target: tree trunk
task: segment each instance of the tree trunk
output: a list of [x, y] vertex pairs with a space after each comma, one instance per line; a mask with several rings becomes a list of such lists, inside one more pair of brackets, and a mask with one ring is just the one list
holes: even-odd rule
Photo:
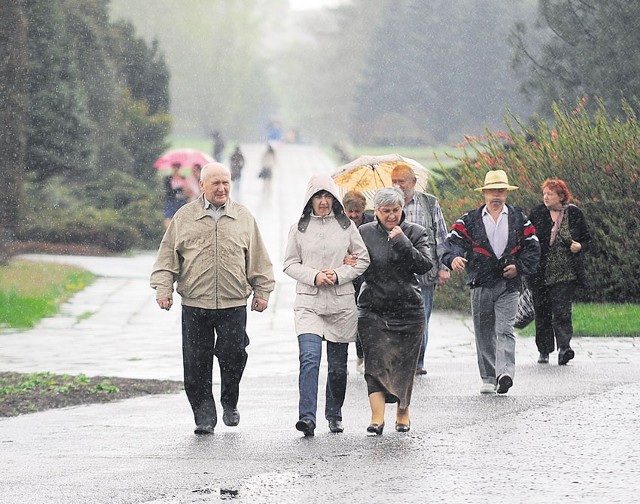
[[27, 20], [25, 15], [24, 0], [1, 0], [0, 5], [0, 124], [2, 128], [0, 135], [0, 211], [0, 264], [5, 264], [11, 254], [9, 245], [14, 239], [20, 216], [23, 190], [22, 178], [24, 171], [24, 163], [26, 143], [28, 51], [27, 38]]

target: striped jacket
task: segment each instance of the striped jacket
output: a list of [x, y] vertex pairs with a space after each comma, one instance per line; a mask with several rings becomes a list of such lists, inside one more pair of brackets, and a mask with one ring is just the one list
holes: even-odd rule
[[[467, 284], [472, 288], [479, 286], [492, 287], [504, 278], [498, 268], [499, 259], [493, 251], [486, 233], [482, 217], [483, 206], [478, 209], [466, 213], [454, 223], [445, 242], [445, 251], [443, 255], [443, 263], [451, 269], [451, 263], [455, 257], [460, 256], [467, 259], [466, 271], [468, 276]], [[529, 275], [535, 272], [539, 262], [540, 254], [540, 246], [535, 233], [535, 228], [521, 209], [507, 204], [509, 212], [508, 225], [509, 229], [507, 245], [503, 255], [509, 254], [514, 257], [518, 275], [512, 279], [507, 279], [507, 290], [512, 291], [520, 289], [522, 275]]]

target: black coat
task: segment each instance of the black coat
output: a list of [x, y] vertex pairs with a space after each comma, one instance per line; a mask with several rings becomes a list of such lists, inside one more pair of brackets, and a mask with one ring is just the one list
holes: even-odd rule
[[540, 253], [540, 249], [533, 225], [521, 209], [507, 204], [509, 212], [508, 223], [508, 237], [507, 246], [503, 255], [513, 256], [517, 268], [518, 276], [510, 279], [505, 279], [502, 274], [502, 269], [499, 265], [499, 258], [494, 253], [487, 236], [482, 217], [482, 212], [486, 205], [466, 213], [455, 222], [445, 242], [445, 250], [442, 261], [449, 269], [454, 258], [459, 256], [467, 259], [466, 271], [468, 278], [467, 283], [472, 289], [479, 286], [492, 287], [502, 280], [506, 280], [506, 286], [509, 291], [519, 290], [521, 285], [521, 276], [533, 273], [537, 269]]
[[[529, 285], [533, 289], [543, 286], [547, 261], [550, 248], [550, 239], [553, 226], [553, 221], [549, 211], [543, 203], [532, 209], [530, 215], [530, 219], [535, 228], [540, 244], [541, 253], [539, 266], [535, 272], [529, 279]], [[584, 257], [584, 253], [588, 250], [591, 240], [591, 236], [586, 223], [583, 212], [574, 205], [569, 205], [566, 217], [564, 217], [569, 219], [569, 227], [571, 236], [574, 241], [579, 242], [582, 246], [581, 250], [576, 254], [571, 254], [571, 265], [577, 278], [578, 285], [587, 285]]]
[[429, 249], [425, 227], [403, 221], [400, 226], [404, 234], [389, 241], [389, 232], [377, 221], [361, 225], [359, 229], [370, 256], [371, 262], [364, 274], [364, 281], [358, 300], [361, 317], [368, 310], [386, 319], [410, 321], [424, 319], [424, 308], [422, 296], [416, 275], [422, 275], [431, 269], [432, 265], [428, 258]]

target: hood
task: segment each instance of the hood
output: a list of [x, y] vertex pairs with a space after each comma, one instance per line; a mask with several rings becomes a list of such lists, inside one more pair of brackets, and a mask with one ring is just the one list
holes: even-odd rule
[[305, 205], [301, 216], [298, 222], [298, 228], [301, 232], [305, 232], [312, 213], [312, 205], [311, 200], [314, 194], [320, 191], [327, 191], [334, 197], [333, 208], [333, 213], [343, 229], [347, 229], [350, 225], [350, 219], [345, 215], [340, 196], [337, 186], [331, 176], [327, 174], [318, 174], [311, 177], [307, 185], [305, 196]]

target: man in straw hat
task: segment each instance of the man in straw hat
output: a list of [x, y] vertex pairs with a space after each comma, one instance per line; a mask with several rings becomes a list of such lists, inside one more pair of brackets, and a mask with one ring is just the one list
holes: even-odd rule
[[484, 185], [475, 190], [483, 193], [485, 204], [462, 215], [454, 224], [445, 242], [444, 263], [456, 272], [466, 271], [468, 276], [467, 284], [471, 289], [472, 312], [479, 370], [483, 384], [480, 390], [480, 394], [505, 394], [512, 385], [515, 371], [515, 338], [513, 330], [522, 275], [529, 275], [537, 269], [540, 255], [540, 246], [533, 226], [522, 210], [506, 203], [508, 192], [519, 188], [509, 184], [507, 174], [502, 170], [493, 170], [486, 173]]

